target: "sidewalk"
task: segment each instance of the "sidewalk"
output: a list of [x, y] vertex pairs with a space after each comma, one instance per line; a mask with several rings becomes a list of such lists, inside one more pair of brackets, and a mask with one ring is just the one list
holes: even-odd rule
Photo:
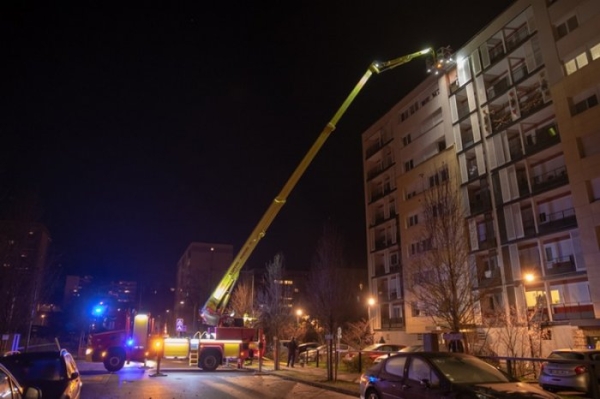
[[[343, 372], [338, 370], [336, 378], [332, 381], [327, 381], [327, 372], [326, 368], [318, 368], [313, 365], [304, 366], [297, 364], [292, 368], [281, 364], [279, 370], [275, 370], [274, 360], [263, 358], [262, 367], [262, 372], [288, 379], [297, 381], [319, 387], [354, 396], [358, 396], [359, 390], [360, 373]], [[259, 373], [259, 366], [258, 361], [254, 361], [251, 365], [244, 365], [245, 369], [253, 370]]]

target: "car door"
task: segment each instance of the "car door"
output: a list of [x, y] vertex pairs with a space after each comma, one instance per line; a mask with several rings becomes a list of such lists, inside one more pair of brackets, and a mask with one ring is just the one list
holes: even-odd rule
[[63, 356], [65, 363], [68, 379], [69, 377], [68, 397], [72, 399], [79, 399], [81, 396], [81, 390], [82, 384], [80, 374], [76, 365], [75, 361], [69, 353]]
[[387, 359], [379, 374], [379, 379], [377, 383], [377, 386], [382, 395], [382, 399], [398, 399], [400, 398], [399, 394], [403, 385], [406, 360], [406, 356], [397, 356]]
[[431, 399], [439, 397], [440, 392], [440, 379], [437, 373], [425, 359], [417, 355], [412, 355], [408, 360], [406, 368], [406, 378], [402, 386], [399, 397], [403, 399]]
[[23, 397], [20, 393], [15, 381], [14, 381], [6, 374], [0, 369], [0, 398], [10, 398], [19, 399]]

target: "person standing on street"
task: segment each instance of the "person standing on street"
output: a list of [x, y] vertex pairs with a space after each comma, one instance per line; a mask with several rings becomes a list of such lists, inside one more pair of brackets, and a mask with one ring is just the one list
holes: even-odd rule
[[288, 344], [288, 356], [287, 367], [294, 367], [295, 360], [296, 356], [296, 353], [298, 346], [294, 336]]

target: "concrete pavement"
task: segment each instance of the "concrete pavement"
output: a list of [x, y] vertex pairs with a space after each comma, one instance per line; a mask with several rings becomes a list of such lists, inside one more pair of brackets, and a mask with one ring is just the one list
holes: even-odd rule
[[[333, 381], [327, 381], [327, 369], [313, 365], [303, 366], [298, 364], [293, 368], [282, 365], [276, 371], [274, 361], [265, 357], [260, 365], [257, 359], [250, 364], [244, 364], [241, 368], [258, 373], [264, 373], [286, 379], [300, 382], [341, 393], [354, 396], [358, 396], [359, 392], [359, 385], [360, 373], [351, 373], [338, 370], [336, 377]], [[124, 367], [140, 368], [144, 368], [149, 376], [159, 376], [161, 373], [194, 372], [202, 371], [196, 366], [190, 366], [187, 358], [181, 359], [171, 359], [163, 358], [159, 363], [155, 360], [148, 360], [145, 365], [138, 363], [132, 363]], [[77, 364], [82, 374], [93, 373], [106, 372], [102, 363], [92, 363], [81, 360], [77, 360]], [[229, 364], [221, 367], [238, 368], [237, 364]]]

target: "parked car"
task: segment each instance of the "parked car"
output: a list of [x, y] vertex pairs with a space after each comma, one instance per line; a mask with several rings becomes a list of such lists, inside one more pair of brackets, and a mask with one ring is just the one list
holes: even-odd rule
[[426, 398], [430, 399], [455, 397], [459, 398], [518, 398], [561, 399], [557, 395], [547, 392], [532, 384], [521, 382], [475, 356], [461, 353], [447, 352], [405, 352], [392, 355], [373, 366], [360, 376], [360, 399], [370, 399], [395, 398], [399, 399], [418, 398]]
[[303, 343], [298, 345], [298, 354], [301, 354], [306, 351], [309, 350], [319, 347], [321, 344], [317, 342], [306, 342], [308, 343]]
[[4, 366], [0, 363], [0, 398], [29, 399], [42, 399], [42, 394], [39, 388], [29, 387], [25, 387], [21, 385], [13, 374]]
[[0, 363], [4, 365], [15, 377], [20, 384], [26, 388], [31, 387], [35, 387], [40, 389], [44, 399], [79, 399], [81, 396], [81, 391], [82, 383], [79, 371], [71, 354], [67, 350], [63, 350], [36, 352], [13, 352], [0, 358]]
[[[405, 345], [397, 344], [379, 343], [369, 345], [361, 350], [362, 356], [366, 357], [373, 360], [382, 355], [388, 355], [389, 353], [396, 352], [406, 347]], [[359, 353], [357, 352], [350, 352], [348, 357], [351, 358]]]
[[[548, 361], [543, 363], [538, 381], [539, 385], [544, 389], [552, 392], [567, 391], [577, 391], [587, 393], [591, 393], [590, 375], [589, 373], [591, 362], [600, 361], [600, 350], [590, 349], [580, 349], [576, 350], [568, 349], [553, 350], [548, 357]], [[600, 382], [600, 363], [594, 367], [596, 376], [596, 382]]]
[[411, 345], [401, 349], [396, 352], [391, 352], [381, 355], [380, 355], [373, 359], [373, 364], [378, 363], [382, 360], [390, 356], [395, 353], [410, 352], [420, 352], [424, 351], [424, 346], [422, 345]]
[[[306, 363], [308, 362], [312, 362], [316, 361], [318, 355], [320, 361], [326, 359], [327, 355], [327, 349], [328, 345], [326, 344], [315, 348], [307, 350], [299, 355], [299, 361]], [[349, 351], [355, 351], [355, 349], [346, 344], [341, 344], [336, 344], [335, 351], [345, 353]]]

